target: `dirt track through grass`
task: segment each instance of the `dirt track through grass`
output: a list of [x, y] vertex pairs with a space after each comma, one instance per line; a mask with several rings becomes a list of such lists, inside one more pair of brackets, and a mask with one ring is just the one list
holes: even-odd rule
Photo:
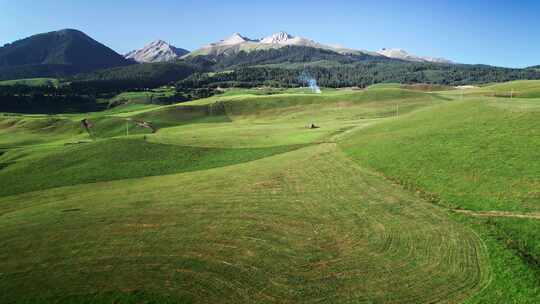
[[454, 210], [454, 212], [472, 216], [485, 217], [506, 217], [513, 218], [536, 219], [540, 219], [540, 213], [517, 213], [513, 212], [495, 211], [490, 211], [476, 212], [468, 210]]

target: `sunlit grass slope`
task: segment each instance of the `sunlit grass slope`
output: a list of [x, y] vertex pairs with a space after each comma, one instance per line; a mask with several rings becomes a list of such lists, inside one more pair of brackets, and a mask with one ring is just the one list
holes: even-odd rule
[[[534, 166], [520, 166], [532, 156], [521, 141], [522, 132], [534, 138], [535, 99], [517, 105], [505, 98], [487, 99], [483, 102], [455, 101], [460, 95], [383, 86], [360, 90], [326, 90], [320, 95], [294, 90], [234, 90], [203, 100], [166, 106], [127, 105], [99, 113], [47, 116], [5, 116], [0, 118], [0, 181], [9, 187], [0, 189], [0, 247], [9, 249], [0, 251], [0, 303], [406, 303], [505, 303], [516, 298], [521, 303], [536, 303], [535, 271], [500, 241], [501, 231], [516, 233], [520, 229], [527, 236], [515, 240], [536, 244], [531, 224], [494, 219], [502, 228], [447, 211], [447, 206], [483, 210], [490, 208], [522, 212], [535, 210], [536, 198], [522, 188], [502, 187], [503, 198], [491, 194], [502, 181], [534, 181]], [[460, 160], [472, 156], [483, 167], [494, 166], [492, 170], [478, 169], [478, 174], [492, 174], [479, 187], [467, 187], [453, 180], [469, 173]], [[380, 176], [379, 172], [432, 195], [422, 197]], [[132, 124], [142, 120], [150, 122], [159, 129], [153, 134]], [[79, 123], [85, 117], [94, 123], [89, 136]], [[446, 198], [442, 207], [430, 203], [431, 197]], [[493, 147], [485, 142], [503, 128]], [[462, 188], [448, 192], [444, 184]], [[519, 168], [521, 177], [506, 169]], [[479, 201], [475, 209], [469, 197]], [[470, 142], [478, 140], [480, 149]], [[496, 160], [511, 160], [510, 165]]]
[[481, 88], [490, 91], [494, 91], [498, 95], [505, 96], [509, 97], [513, 92], [513, 97], [526, 98], [540, 98], [540, 81], [536, 80], [529, 80], [525, 81], [516, 81], [492, 85]]
[[144, 291], [151, 300], [154, 294], [190, 303], [245, 303], [352, 302], [425, 303], [445, 300], [458, 301], [483, 287], [488, 279], [481, 242], [471, 231], [451, 220], [444, 212], [373, 175], [362, 170], [335, 149], [333, 143], [310, 147], [244, 164], [182, 174], [67, 187], [3, 198], [0, 208], [0, 241], [3, 248], [10, 248], [0, 253], [2, 260], [0, 286], [3, 303], [11, 299], [65, 299], [75, 295], [100, 301], [108, 297], [107, 291], [118, 293], [117, 302], [133, 291]]
[[0, 148], [11, 148], [20, 146], [42, 144], [57, 141], [66, 141], [84, 137], [83, 131], [80, 127], [79, 123], [57, 117], [41, 115], [36, 117], [28, 116], [2, 116], [0, 113]]
[[[262, 96], [250, 94], [214, 97], [207, 99], [169, 107], [156, 111], [148, 111], [138, 114], [139, 117], [146, 117], [150, 120], [161, 120], [151, 118], [152, 116], [169, 117], [189, 115], [198, 119], [199, 125], [184, 124], [174, 127], [163, 129], [148, 140], [186, 145], [241, 147], [254, 146], [261, 147], [326, 141], [335, 134], [371, 123], [375, 119], [385, 118], [410, 112], [416, 109], [447, 101], [447, 99], [435, 95], [399, 89], [381, 89], [368, 91], [332, 91], [320, 95], [312, 94], [285, 94]], [[307, 129], [309, 123], [321, 127], [317, 129]]]
[[29, 79], [8, 80], [0, 81], [0, 86], [20, 85], [31, 86], [57, 86], [61, 83], [58, 79], [52, 78], [27, 78]]
[[537, 152], [540, 148], [540, 128], [538, 124], [540, 116], [540, 107], [536, 110], [519, 110], [511, 111], [499, 108], [495, 101], [468, 100], [450, 103], [426, 109], [400, 119], [386, 122], [368, 129], [344, 143], [351, 155], [365, 164], [377, 168], [391, 176], [396, 176], [410, 187], [423, 189], [431, 193], [438, 194], [441, 200], [452, 206], [479, 211], [487, 210], [526, 211], [540, 210], [540, 165]]
[[492, 97], [515, 98], [540, 98], [540, 80], [522, 80], [516, 81], [492, 84], [470, 89], [448, 91], [449, 94], [459, 95], [463, 94], [466, 95], [487, 96]]
[[[537, 214], [540, 209], [540, 166], [538, 155], [540, 148], [540, 100], [499, 99], [474, 97], [424, 109], [396, 120], [384, 122], [355, 134], [342, 143], [344, 150], [361, 165], [369, 167], [381, 172], [387, 177], [414, 191], [419, 191], [428, 199], [448, 207], [476, 211], [493, 211], [495, 216], [482, 220], [478, 229], [491, 237], [500, 240], [502, 244], [522, 257], [529, 267], [529, 274], [508, 265], [497, 270], [493, 285], [487, 294], [479, 297], [479, 303], [515, 301], [522, 303], [533, 303], [540, 298], [540, 288], [525, 281], [537, 282], [540, 272], [540, 240], [536, 233], [540, 228], [539, 219], [509, 218], [497, 215], [496, 211], [505, 211], [518, 215]], [[505, 259], [499, 250], [492, 249], [492, 260], [495, 266]], [[512, 291], [503, 291], [508, 284], [525, 285]], [[493, 290], [501, 294], [497, 301]]]

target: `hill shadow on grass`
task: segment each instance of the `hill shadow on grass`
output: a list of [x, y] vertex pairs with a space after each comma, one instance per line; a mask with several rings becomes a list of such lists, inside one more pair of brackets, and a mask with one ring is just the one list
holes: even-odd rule
[[62, 151], [36, 159], [14, 163], [0, 171], [0, 182], [3, 186], [0, 190], [0, 196], [4, 196], [63, 186], [131, 178], [162, 175], [203, 170], [247, 162], [294, 150], [306, 145], [293, 145], [262, 148], [210, 148], [170, 145], [158, 143], [151, 143], [141, 139], [111, 139], [93, 143], [67, 146]]
[[194, 303], [194, 300], [189, 295], [185, 295], [172, 297], [152, 293], [140, 290], [125, 292], [111, 291], [92, 294], [74, 295], [56, 295], [51, 297], [31, 298], [23, 298], [12, 303], [41, 304], [51, 303], [62, 304], [86, 304], [105, 303], [128, 304], [151, 303], [173, 304]]

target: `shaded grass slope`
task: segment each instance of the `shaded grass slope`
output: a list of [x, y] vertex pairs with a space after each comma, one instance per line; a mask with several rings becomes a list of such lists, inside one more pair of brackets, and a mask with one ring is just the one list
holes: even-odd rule
[[[300, 146], [284, 146], [264, 148], [253, 148], [235, 149], [213, 148], [187, 147], [148, 142], [140, 138], [128, 139], [113, 139], [92, 143], [73, 145], [41, 157], [13, 163], [0, 170], [0, 176], [3, 186], [0, 190], [0, 196], [45, 189], [55, 187], [102, 181], [194, 171], [218, 167], [250, 161], [297, 149]], [[7, 153], [4, 157], [10, 157]]]

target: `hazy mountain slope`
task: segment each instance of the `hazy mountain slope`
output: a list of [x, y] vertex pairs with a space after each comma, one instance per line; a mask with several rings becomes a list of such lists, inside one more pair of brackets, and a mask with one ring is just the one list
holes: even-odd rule
[[140, 83], [144, 87], [151, 87], [165, 84], [183, 79], [196, 72], [206, 71], [203, 68], [196, 64], [180, 61], [177, 62], [153, 63], [136, 64], [127, 66], [100, 70], [73, 76], [70, 80], [77, 81], [97, 81], [101, 82], [105, 81], [114, 82], [116, 81], [134, 83]]
[[44, 64], [67, 64], [80, 67], [91, 68], [104, 68], [122, 65], [126, 65], [126, 61], [122, 56], [78, 30], [68, 29], [35, 35], [6, 45], [0, 49], [0, 67], [27, 65]]
[[10, 67], [0, 67], [0, 80], [5, 80], [22, 79], [29, 78], [48, 77], [52, 77], [56, 78], [79, 73], [86, 71], [83, 69], [81, 69], [72, 65], [60, 64], [39, 64], [37, 65], [9, 66]]
[[422, 57], [410, 54], [406, 51], [402, 49], [391, 49], [383, 48], [376, 53], [391, 58], [409, 61], [418, 62], [422, 62], [445, 63], [454, 63], [451, 61], [443, 58], [429, 57]]
[[56, 76], [80, 72], [126, 65], [130, 63], [116, 52], [91, 38], [81, 31], [70, 29], [62, 30], [34, 35], [6, 45], [0, 48], [0, 74], [4, 79], [18, 77]]

